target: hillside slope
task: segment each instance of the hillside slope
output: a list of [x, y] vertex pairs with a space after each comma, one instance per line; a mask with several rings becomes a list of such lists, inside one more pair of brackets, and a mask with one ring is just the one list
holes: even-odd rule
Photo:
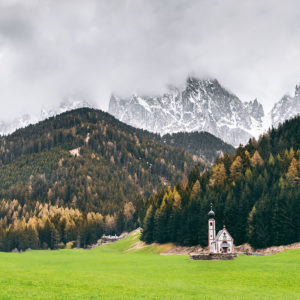
[[239, 147], [235, 154], [227, 155], [218, 159], [212, 169], [202, 174], [196, 167], [190, 174], [187, 186], [178, 184], [172, 188], [163, 189], [148, 199], [148, 207], [143, 227], [143, 240], [149, 243], [155, 241], [161, 243], [172, 242], [181, 245], [207, 245], [207, 214], [212, 201], [216, 217], [216, 226], [218, 231], [225, 224], [234, 239], [236, 245], [249, 243], [256, 248], [263, 248], [275, 245], [291, 244], [300, 241], [300, 135], [300, 116], [286, 122], [277, 129], [271, 130], [257, 141], [253, 139], [244, 147]]
[[178, 132], [180, 133], [169, 134], [163, 135], [162, 139], [165, 143], [175, 147], [185, 149], [189, 153], [201, 157], [205, 161], [213, 163], [217, 158], [226, 154], [230, 154], [235, 152], [235, 148], [218, 138], [211, 134], [207, 132]]
[[80, 245], [85, 246], [100, 237], [103, 232], [114, 233], [137, 227], [144, 215], [143, 197], [147, 197], [154, 191], [167, 184], [174, 184], [182, 178], [194, 164], [198, 164], [202, 170], [205, 166], [183, 150], [167, 145], [161, 141], [160, 137], [124, 124], [108, 114], [98, 110], [84, 108], [68, 112], [16, 131], [10, 135], [0, 137], [0, 199], [4, 199], [0, 203], [0, 250], [2, 240], [3, 250], [46, 247], [56, 248], [60, 242], [79, 240]]
[[175, 183], [182, 178], [184, 171], [189, 169], [194, 163], [191, 157], [181, 149], [176, 149], [159, 142], [159, 137], [123, 124], [110, 115], [97, 110], [89, 109], [77, 109], [17, 131], [11, 135], [0, 138], [0, 197], [11, 198], [17, 198], [23, 205], [26, 201], [26, 195], [32, 201], [49, 202], [53, 204], [63, 204], [70, 205], [76, 196], [74, 205], [82, 210], [91, 211], [99, 211], [112, 214], [114, 202], [124, 202], [134, 199], [140, 194], [146, 194], [165, 183]]

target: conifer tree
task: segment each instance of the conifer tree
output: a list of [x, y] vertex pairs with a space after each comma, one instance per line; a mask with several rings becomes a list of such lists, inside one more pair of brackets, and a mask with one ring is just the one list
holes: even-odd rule
[[233, 162], [230, 168], [230, 174], [232, 179], [236, 180], [241, 178], [243, 174], [243, 169], [242, 160], [240, 156], [237, 156]]
[[296, 160], [294, 157], [291, 161], [290, 165], [288, 169], [288, 173], [287, 171], [286, 176], [288, 182], [291, 186], [295, 186], [300, 185], [300, 165]]
[[260, 155], [258, 151], [256, 150], [253, 155], [250, 161], [251, 162], [251, 166], [254, 167], [263, 165], [264, 162]]
[[197, 180], [193, 186], [191, 193], [191, 197], [193, 198], [199, 194], [201, 190], [201, 186], [199, 180]]
[[272, 152], [269, 157], [268, 164], [272, 166], [275, 165], [275, 160], [272, 154]]
[[212, 175], [210, 181], [210, 185], [222, 185], [224, 182], [226, 178], [226, 172], [225, 167], [223, 163], [220, 163], [215, 165], [212, 171]]
[[155, 211], [152, 205], [151, 204], [147, 210], [143, 225], [143, 229], [141, 239], [145, 241], [146, 243], [150, 243], [154, 240], [153, 236], [154, 232], [154, 219]]

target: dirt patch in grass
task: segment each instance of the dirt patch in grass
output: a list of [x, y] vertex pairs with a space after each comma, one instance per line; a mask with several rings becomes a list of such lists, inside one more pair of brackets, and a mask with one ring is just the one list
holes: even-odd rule
[[261, 253], [264, 255], [268, 255], [278, 253], [286, 250], [299, 249], [300, 249], [300, 242], [292, 244], [289, 245], [275, 246], [274, 246], [267, 248], [263, 249], [259, 249], [255, 251]]
[[247, 253], [251, 254], [251, 253], [255, 255], [255, 254], [268, 255], [275, 254], [286, 250], [299, 249], [300, 249], [300, 242], [296, 243], [288, 245], [274, 246], [266, 248], [260, 249], [255, 249], [250, 245], [246, 243], [238, 246], [235, 246], [235, 252], [240, 253]]
[[[286, 250], [299, 249], [300, 249], [300, 241], [299, 243], [289, 244], [291, 245], [274, 246], [263, 249], [254, 249], [251, 245], [246, 243], [241, 245], [237, 246], [234, 247], [234, 252], [239, 253], [258, 255], [269, 255], [278, 253]], [[161, 255], [188, 255], [192, 253], [207, 253], [209, 252], [208, 247], [203, 248], [199, 245], [195, 246], [187, 247], [173, 245], [168, 251], [161, 253]]]
[[234, 251], [240, 253], [238, 252], [245, 253], [254, 253], [255, 251], [253, 247], [250, 244], [246, 243], [238, 246], [236, 246], [234, 247]]
[[126, 252], [136, 251], [144, 248], [148, 246], [150, 246], [141, 241], [138, 241], [138, 242], [133, 245], [133, 246], [126, 250]]

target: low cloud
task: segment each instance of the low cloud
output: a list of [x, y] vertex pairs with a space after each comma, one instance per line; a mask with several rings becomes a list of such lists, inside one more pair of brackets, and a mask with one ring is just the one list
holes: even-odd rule
[[51, 107], [56, 105], [63, 99], [70, 96], [86, 99], [106, 111], [112, 91], [125, 96], [134, 92], [145, 94], [158, 94], [164, 91], [167, 84], [182, 85], [189, 73], [201, 77], [216, 77], [226, 87], [246, 101], [257, 97], [264, 105], [267, 111], [285, 92], [292, 92], [296, 83], [300, 82], [300, 4], [297, 0], [283, 2], [268, 0], [255, 1], [221, 0], [188, 0], [184, 1], [160, 0], [114, 0], [106, 1], [88, 0], [84, 1], [68, 0], [55, 1], [19, 0], [0, 0], [0, 97], [1, 105], [0, 118], [5, 119], [12, 118], [22, 112], [37, 112], [44, 106]]

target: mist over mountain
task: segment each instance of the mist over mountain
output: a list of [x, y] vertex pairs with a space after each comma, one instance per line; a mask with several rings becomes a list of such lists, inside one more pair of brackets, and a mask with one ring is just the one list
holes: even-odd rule
[[54, 116], [58, 115], [64, 112], [69, 111], [74, 109], [86, 107], [93, 108], [91, 104], [84, 100], [80, 100], [73, 98], [68, 98], [62, 101], [58, 107], [54, 107], [50, 108], [44, 107], [41, 109], [40, 114], [33, 114], [27, 113], [20, 116], [10, 121], [0, 121], [0, 134], [5, 135], [9, 134], [15, 131], [16, 129], [23, 128], [31, 124], [35, 124], [48, 118]]
[[[300, 85], [296, 86], [294, 97], [286, 94], [275, 104], [270, 112], [266, 114], [262, 105], [257, 99], [248, 102], [244, 102], [234, 94], [225, 88], [215, 79], [200, 79], [190, 76], [182, 87], [169, 86], [167, 93], [160, 96], [146, 96], [134, 94], [130, 97], [123, 98], [113, 94], [110, 100], [108, 112], [121, 121], [133, 126], [163, 135], [181, 132], [208, 132], [228, 143], [236, 147], [240, 144], [244, 144], [253, 136], [257, 137], [271, 127], [275, 127], [300, 113]], [[10, 121], [0, 121], [0, 134], [9, 134], [18, 129], [70, 110], [85, 107], [95, 107], [89, 102], [76, 97], [63, 100], [58, 107], [44, 107], [39, 114], [26, 113]]]
[[256, 99], [252, 102], [244, 103], [235, 95], [227, 90], [215, 79], [202, 80], [190, 76], [186, 81], [186, 85], [183, 89], [175, 88], [170, 89], [168, 93], [157, 97], [144, 97], [135, 95], [130, 98], [125, 99], [121, 99], [114, 95], [110, 99], [109, 112], [119, 119], [128, 124], [162, 134], [180, 132], [206, 131], [222, 139], [227, 143], [237, 146], [241, 143], [245, 143], [255, 134], [262, 131], [262, 126], [264, 114], [262, 106]]
[[184, 88], [171, 87], [165, 95], [152, 97], [135, 95], [128, 98], [120, 98], [116, 95], [112, 95], [109, 107], [109, 112], [120, 120], [133, 126], [162, 134], [182, 132], [206, 131], [220, 138], [224, 141], [236, 147], [240, 144], [244, 144], [253, 136], [257, 137], [270, 127], [275, 126], [300, 113], [300, 103], [299, 88], [297, 85], [295, 97], [287, 96], [283, 97], [273, 108], [270, 114], [265, 114], [262, 104], [256, 99], [249, 102], [244, 102], [235, 95], [227, 90], [215, 79], [201, 79], [189, 77]]

